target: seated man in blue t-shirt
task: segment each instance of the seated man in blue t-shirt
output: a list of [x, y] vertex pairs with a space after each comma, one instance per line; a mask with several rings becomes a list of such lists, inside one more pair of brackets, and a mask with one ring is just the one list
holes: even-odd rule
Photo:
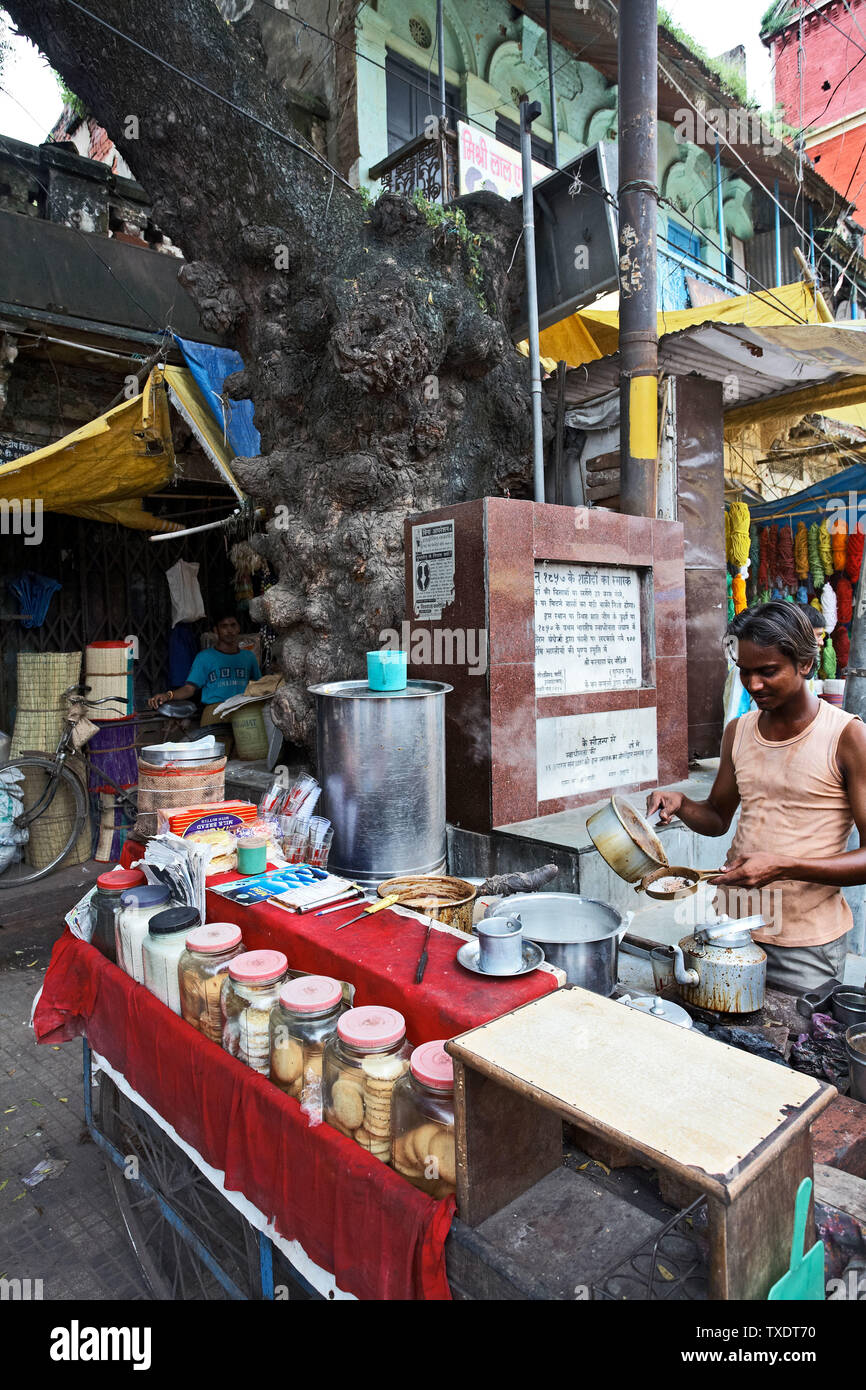
[[148, 701], [149, 707], [156, 709], [170, 700], [184, 701], [198, 695], [204, 707], [201, 719], [202, 727], [221, 721], [213, 719], [213, 707], [234, 695], [242, 694], [251, 680], [258, 680], [261, 674], [257, 660], [251, 651], [239, 649], [240, 625], [234, 614], [227, 614], [217, 619], [213, 627], [217, 639], [215, 647], [201, 650], [194, 658], [186, 684], [174, 690], [155, 695]]

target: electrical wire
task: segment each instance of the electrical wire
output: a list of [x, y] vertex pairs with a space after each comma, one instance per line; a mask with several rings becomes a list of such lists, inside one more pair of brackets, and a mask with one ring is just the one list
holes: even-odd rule
[[[764, 192], [801, 234], [805, 241], [809, 241], [809, 235], [797, 220], [753, 171], [724, 134], [718, 132], [721, 142], [727, 147], [757, 185]], [[659, 72], [684, 99], [698, 115], [702, 114], [692, 99], [659, 59], [657, 64]], [[619, 16], [617, 7], [612, 0], [604, 0], [618, 21]], [[851, 276], [846, 276], [853, 287], [857, 288]]]

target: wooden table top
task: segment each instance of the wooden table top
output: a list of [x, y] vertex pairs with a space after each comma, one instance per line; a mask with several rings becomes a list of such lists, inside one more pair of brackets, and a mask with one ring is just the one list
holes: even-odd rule
[[684, 1176], [729, 1202], [803, 1126], [808, 1125], [836, 1094], [834, 1086], [627, 1007], [611, 999], [574, 987], [547, 995], [452, 1040], [447, 1049], [461, 1062], [593, 1131]]

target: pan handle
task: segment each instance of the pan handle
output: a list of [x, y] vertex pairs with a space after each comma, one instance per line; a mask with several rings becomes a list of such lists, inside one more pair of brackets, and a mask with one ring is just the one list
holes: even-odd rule
[[836, 979], [832, 979], [819, 990], [807, 992], [796, 1001], [796, 1011], [810, 1020], [814, 1012], [822, 1012], [829, 1003], [835, 990], [841, 986], [841, 982]]

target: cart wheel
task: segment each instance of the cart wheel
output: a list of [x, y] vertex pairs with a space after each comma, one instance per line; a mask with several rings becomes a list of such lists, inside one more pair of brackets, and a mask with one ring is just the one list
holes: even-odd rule
[[244, 1298], [261, 1299], [259, 1243], [257, 1233], [158, 1125], [117, 1088], [110, 1076], [100, 1073], [94, 1101], [94, 1124], [129, 1161], [125, 1170], [106, 1157], [107, 1175], [141, 1271], [154, 1300], [225, 1300], [233, 1297], [164, 1213], [157, 1200], [134, 1175], [138, 1171], [193, 1231]]

